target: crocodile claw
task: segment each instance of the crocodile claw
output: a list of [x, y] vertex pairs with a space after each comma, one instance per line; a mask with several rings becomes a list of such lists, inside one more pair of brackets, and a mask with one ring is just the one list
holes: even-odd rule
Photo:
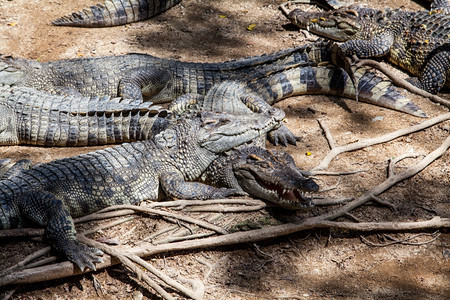
[[285, 126], [282, 126], [278, 128], [269, 132], [268, 134], [268, 138], [270, 142], [276, 146], [280, 144], [283, 146], [287, 146], [288, 144], [297, 145], [297, 141], [301, 139], [300, 138], [296, 136]]
[[71, 241], [64, 251], [63, 251], [69, 260], [78, 266], [83, 273], [85, 269], [88, 268], [95, 271], [96, 269], [95, 263], [102, 263], [103, 261], [100, 256], [104, 255], [101, 250], [79, 243], [76, 241]]

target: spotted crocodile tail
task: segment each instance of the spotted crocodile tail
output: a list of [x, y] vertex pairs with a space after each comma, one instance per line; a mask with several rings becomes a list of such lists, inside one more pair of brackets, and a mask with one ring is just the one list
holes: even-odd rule
[[59, 18], [52, 22], [53, 25], [62, 26], [87, 27], [109, 27], [123, 25], [148, 19], [167, 10], [182, 1], [180, 0], [108, 0], [103, 3], [98, 4], [71, 14]]
[[358, 94], [349, 75], [342, 69], [329, 66], [305, 66], [291, 68], [248, 83], [251, 89], [261, 94], [268, 103], [272, 104], [282, 99], [292, 96], [307, 94], [315, 94], [334, 95], [354, 99], [358, 96], [359, 100], [392, 109], [404, 112], [419, 117], [426, 117], [428, 116], [408, 98], [402, 95], [398, 89], [388, 80], [387, 81], [362, 67], [352, 67], [354, 78], [358, 88]]

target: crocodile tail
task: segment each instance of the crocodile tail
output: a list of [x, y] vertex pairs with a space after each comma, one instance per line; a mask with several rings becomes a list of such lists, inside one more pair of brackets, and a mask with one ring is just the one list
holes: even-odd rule
[[148, 19], [167, 10], [182, 1], [180, 0], [108, 0], [103, 3], [98, 4], [71, 14], [59, 18], [52, 22], [53, 25], [62, 26], [87, 27], [109, 27], [123, 25]]
[[249, 85], [251, 89], [263, 95], [267, 102], [271, 104], [287, 97], [308, 94], [319, 94], [339, 96], [359, 100], [392, 109], [404, 112], [419, 117], [427, 117], [427, 115], [408, 98], [402, 95], [398, 89], [388, 80], [387, 81], [362, 67], [352, 67], [353, 75], [358, 88], [357, 92], [350, 76], [342, 69], [329, 66], [304, 66], [289, 69], [252, 82]]

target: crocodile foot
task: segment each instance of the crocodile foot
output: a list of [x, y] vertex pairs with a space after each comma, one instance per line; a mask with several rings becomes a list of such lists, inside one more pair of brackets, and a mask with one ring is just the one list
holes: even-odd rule
[[100, 250], [80, 243], [76, 241], [69, 241], [66, 245], [62, 252], [66, 255], [68, 259], [79, 267], [81, 271], [84, 271], [86, 267], [92, 270], [96, 270], [95, 263], [102, 263], [103, 261], [100, 256], [104, 253]]
[[268, 138], [270, 142], [276, 146], [280, 144], [283, 146], [287, 146], [288, 143], [294, 145], [296, 145], [298, 140], [302, 139], [301, 138], [294, 135], [287, 127], [283, 125], [283, 126], [269, 132], [268, 134]]

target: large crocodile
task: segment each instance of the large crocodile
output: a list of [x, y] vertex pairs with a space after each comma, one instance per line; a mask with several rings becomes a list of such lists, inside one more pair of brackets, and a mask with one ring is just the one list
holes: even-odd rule
[[355, 55], [363, 58], [387, 56], [390, 61], [400, 66], [419, 78], [410, 79], [412, 83], [425, 90], [432, 93], [437, 93], [444, 85], [449, 83], [450, 57], [450, 15], [425, 10], [421, 11], [406, 11], [399, 9], [389, 9], [379, 10], [356, 5], [323, 12], [308, 12], [298, 9], [291, 11], [288, 16], [291, 22], [303, 29], [307, 29], [311, 32], [336, 41], [345, 42], [340, 46], [347, 56]]
[[[253, 112], [265, 113], [271, 109], [270, 105], [286, 97], [305, 94], [324, 94], [340, 96], [355, 99], [356, 95], [353, 85], [346, 72], [332, 66], [300, 66], [280, 71], [256, 80], [248, 81], [225, 81], [213, 87], [204, 98], [198, 94], [182, 95], [169, 106], [170, 110], [137, 101], [117, 98], [103, 97], [60, 96], [24, 87], [0, 87], [0, 114], [6, 117], [0, 118], [0, 145], [27, 144], [49, 146], [69, 146], [96, 145], [136, 141], [150, 138], [165, 126], [166, 116], [171, 114], [171, 110], [178, 112], [185, 110], [186, 106], [194, 101], [203, 101], [196, 107], [201, 110], [226, 111], [236, 114], [246, 114], [250, 108]], [[353, 72], [358, 83], [358, 99], [423, 117], [427, 115], [400, 93], [391, 83], [362, 68], [354, 68]], [[269, 136], [272, 143], [295, 143], [295, 136], [282, 126]], [[234, 107], [232, 111], [223, 105]], [[219, 99], [230, 99], [226, 103]]]
[[53, 25], [62, 26], [91, 27], [108, 27], [121, 25], [146, 20], [154, 16], [167, 10], [182, 1], [180, 0], [108, 0], [102, 3], [83, 9], [77, 12], [62, 17], [52, 22]]
[[185, 93], [194, 93], [205, 94], [215, 84], [228, 79], [247, 79], [261, 77], [290, 65], [301, 64], [317, 64], [326, 61], [336, 62], [340, 60], [336, 57], [341, 54], [336, 52], [336, 47], [330, 42], [322, 41], [277, 52], [272, 54], [245, 58], [240, 60], [217, 63], [196, 63], [160, 58], [145, 54], [133, 54], [92, 58], [82, 58], [54, 61], [41, 63], [33, 60], [17, 59], [7, 56], [0, 56], [0, 85], [23, 86], [34, 88], [57, 94], [72, 95], [121, 97], [135, 99], [145, 98], [156, 103], [168, 102]]
[[163, 194], [170, 198], [201, 199], [223, 197], [236, 193], [233, 189], [217, 188], [196, 182], [189, 182], [199, 178], [209, 165], [223, 152], [250, 141], [278, 125], [284, 117], [282, 111], [273, 110], [273, 114], [261, 115], [236, 116], [209, 112], [199, 112], [179, 118], [150, 140], [125, 144], [43, 164], [21, 172], [16, 176], [0, 181], [0, 229], [15, 228], [33, 224], [46, 227], [46, 235], [54, 248], [64, 253], [67, 258], [79, 266], [82, 271], [87, 267], [94, 269], [101, 253], [96, 249], [90, 248], [77, 242], [72, 218], [88, 214], [105, 207], [117, 204], [137, 204], [144, 200], [159, 200]]

